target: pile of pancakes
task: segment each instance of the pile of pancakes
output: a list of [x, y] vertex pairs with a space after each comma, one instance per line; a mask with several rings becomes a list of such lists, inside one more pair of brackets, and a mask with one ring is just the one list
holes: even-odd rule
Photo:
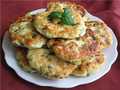
[[39, 73], [39, 75], [44, 77], [48, 79], [62, 79], [67, 77], [71, 75], [73, 76], [82, 77], [89, 76], [101, 68], [105, 61], [103, 51], [104, 48], [108, 48], [112, 43], [112, 37], [110, 33], [107, 29], [107, 27], [105, 23], [101, 21], [91, 21], [87, 15], [86, 16], [87, 11], [80, 5], [75, 4], [68, 2], [51, 2], [47, 5], [47, 9], [43, 12], [41, 12], [35, 15], [27, 14], [19, 18], [12, 24], [11, 24], [9, 29], [10, 39], [12, 43], [16, 50], [16, 58], [18, 62], [18, 63], [23, 69], [24, 70], [31, 73]]

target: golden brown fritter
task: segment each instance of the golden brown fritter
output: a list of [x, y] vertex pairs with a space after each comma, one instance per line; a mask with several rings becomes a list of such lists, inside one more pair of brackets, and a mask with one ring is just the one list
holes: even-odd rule
[[[82, 11], [78, 11], [82, 9], [77, 10], [77, 5], [70, 4], [57, 2], [57, 3], [48, 4], [48, 6], [47, 11], [40, 13], [35, 16], [34, 25], [36, 28], [39, 33], [40, 31], [40, 33], [48, 38], [60, 38], [73, 39], [77, 37], [82, 36], [85, 34], [86, 30], [85, 24], [81, 14], [80, 13], [84, 12]], [[65, 8], [70, 9], [65, 11], [67, 12], [66, 13], [70, 12], [70, 14], [67, 18], [62, 19], [63, 22], [64, 20], [64, 23], [69, 23], [71, 21], [71, 22], [74, 21], [74, 24], [72, 25], [68, 25], [61, 23], [61, 17], [62, 18], [66, 16], [64, 14], [64, 16], [60, 14], [63, 13], [65, 10], [64, 11]], [[53, 21], [49, 20], [49, 15], [52, 13], [54, 12], [54, 15], [52, 14], [51, 17], [55, 17], [55, 19], [51, 20]], [[75, 19], [73, 20], [71, 20], [72, 17], [73, 18]], [[71, 17], [70, 19], [69, 17], [71, 15]], [[75, 8], [72, 8], [73, 7]]]
[[31, 16], [25, 16], [21, 17], [14, 23], [10, 25], [9, 31], [11, 40], [14, 45], [20, 46], [28, 48], [40, 48], [46, 43], [46, 39], [41, 35], [37, 32], [35, 30], [33, 26], [32, 25], [32, 21], [33, 17]]
[[74, 65], [67, 63], [62, 60], [58, 59], [53, 53], [52, 55], [48, 49], [44, 49], [42, 48], [40, 49], [32, 49], [28, 51], [28, 53], [27, 58], [29, 59], [29, 63], [31, 67], [38, 71], [43, 77], [50, 79], [61, 79], [69, 76], [76, 67], [76, 65]]
[[71, 63], [79, 65], [81, 63], [80, 56], [80, 49], [81, 51], [83, 44], [84, 46], [84, 42], [81, 40], [82, 41], [72, 40], [64, 40], [58, 39], [60, 40], [56, 39], [53, 39], [49, 40], [47, 44], [49, 48], [51, 48], [53, 52], [54, 52], [56, 56], [63, 60], [67, 61]]
[[80, 64], [81, 62], [81, 58], [87, 56], [91, 55], [96, 53], [100, 48], [99, 42], [98, 42], [95, 40], [94, 39], [92, 36], [93, 34], [93, 32], [89, 30], [87, 30], [85, 35], [82, 37], [80, 37], [76, 39], [71, 40], [55, 39], [51, 39], [47, 42], [47, 46], [52, 49], [56, 56], [62, 59], [63, 60], [76, 64]]
[[112, 43], [112, 36], [108, 30], [108, 29], [105, 23], [104, 23], [100, 21], [87, 21], [85, 24], [87, 28], [88, 29], [94, 32], [94, 35], [92, 35], [96, 38], [96, 42], [97, 40], [100, 44], [101, 49], [102, 48], [106, 48], [110, 46]]

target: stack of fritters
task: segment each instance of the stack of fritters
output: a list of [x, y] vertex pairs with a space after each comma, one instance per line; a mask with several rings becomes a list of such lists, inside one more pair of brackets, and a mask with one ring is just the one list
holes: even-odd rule
[[9, 34], [10, 32], [10, 38], [13, 45], [15, 46], [16, 50], [16, 57], [19, 64], [24, 70], [30, 72], [34, 73], [38, 73], [42, 76], [49, 79], [60, 79], [70, 76], [68, 75], [79, 76], [87, 76], [92, 73], [99, 69], [104, 62], [104, 55], [102, 50], [110, 46], [112, 42], [112, 38], [111, 34], [107, 31], [107, 27], [104, 22], [98, 21], [91, 21], [90, 22], [89, 17], [86, 16], [87, 11], [80, 5], [78, 5], [66, 2], [63, 3], [59, 2], [53, 2], [48, 4], [46, 11], [39, 13], [35, 15], [28, 15], [28, 14], [22, 17], [18, 18], [18, 20], [14, 23], [10, 25]]

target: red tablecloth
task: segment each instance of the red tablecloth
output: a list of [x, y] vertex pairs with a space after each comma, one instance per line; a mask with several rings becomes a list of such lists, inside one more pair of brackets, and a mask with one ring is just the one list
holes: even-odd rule
[[[76, 2], [81, 4], [91, 13], [99, 17], [103, 20], [112, 28], [120, 42], [120, 0], [75, 0], [77, 1]], [[8, 30], [10, 23], [15, 21], [17, 17], [24, 15], [25, 11], [26, 12], [40, 8], [46, 7], [46, 5], [48, 1], [44, 0], [3, 0], [2, 3], [2, 7], [0, 4], [2, 12], [0, 15], [2, 15], [1, 19], [2, 23], [1, 24], [2, 28], [0, 30], [0, 34], [1, 42], [5, 31]], [[4, 57], [3, 52], [4, 51], [0, 50], [0, 57], [2, 62], [0, 66], [0, 76], [1, 74], [0, 83], [1, 90], [56, 90], [56, 88], [52, 88], [37, 86], [30, 83], [20, 78], [16, 74], [13, 70], [6, 65]], [[90, 84], [79, 86], [76, 87], [71, 89], [72, 90], [120, 90], [120, 53], [119, 56], [109, 72], [103, 77], [95, 82], [94, 82]], [[120, 45], [119, 43], [118, 50], [119, 52], [120, 50]], [[64, 1], [66, 0], [61, 0]]]

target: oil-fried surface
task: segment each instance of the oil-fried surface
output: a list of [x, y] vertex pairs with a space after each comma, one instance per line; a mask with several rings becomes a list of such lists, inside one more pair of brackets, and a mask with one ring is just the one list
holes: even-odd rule
[[82, 48], [82, 47], [84, 44], [85, 43], [81, 40], [82, 41], [72, 40], [66, 40], [56, 39], [53, 39], [49, 40], [47, 44], [49, 48], [51, 48], [57, 57], [61, 58], [61, 59], [69, 62], [75, 64], [79, 65], [81, 63], [80, 56], [81, 58], [80, 52]]
[[29, 60], [30, 66], [36, 70], [44, 77], [50, 79], [61, 79], [69, 76], [76, 67], [76, 65], [74, 65], [67, 63], [62, 60], [58, 59], [55, 55], [51, 54], [49, 50], [48, 49], [44, 49], [40, 48], [42, 49], [33, 49], [29, 50], [28, 54], [27, 56]]
[[[86, 30], [86, 29], [83, 17], [82, 17], [84, 14], [85, 13], [83, 8], [77, 5], [76, 5], [69, 3], [62, 3], [58, 2], [56, 3], [52, 3], [48, 4], [48, 6], [47, 11], [41, 13], [35, 16], [34, 25], [36, 28], [38, 32], [39, 32], [48, 38], [64, 38], [71, 39], [81, 36], [79, 35], [83, 36], [85, 34]], [[75, 24], [73, 25], [66, 25], [58, 23], [59, 20], [56, 19], [52, 22], [48, 20], [48, 16], [52, 11], [56, 11], [63, 12], [64, 8], [66, 8], [66, 7], [70, 9], [71, 11], [72, 17], [74, 17]], [[77, 9], [78, 8], [80, 9]]]
[[100, 44], [101, 48], [105, 48], [109, 47], [112, 43], [112, 36], [110, 32], [109, 32], [107, 27], [105, 23], [98, 21], [87, 21], [85, 24], [88, 30], [89, 28], [91, 30], [95, 33], [94, 36], [99, 43], [100, 41]]
[[82, 56], [83, 57], [88, 56], [94, 54], [100, 49], [99, 44], [100, 43], [93, 39], [95, 38], [92, 37], [93, 33], [93, 32], [89, 30], [87, 30], [86, 34], [82, 37], [76, 38], [78, 39], [69, 40], [53, 39], [52, 39], [47, 42], [47, 46], [52, 49], [56, 56], [62, 59], [63, 60], [76, 64], [80, 64]]
[[9, 31], [11, 40], [14, 45], [25, 47], [30, 48], [39, 48], [43, 46], [46, 42], [46, 39], [41, 35], [37, 32], [35, 30], [33, 26], [32, 25], [32, 21], [33, 17], [31, 16], [24, 16], [22, 17], [21, 17], [14, 23], [10, 25]]
[[82, 61], [80, 65], [73, 71], [72, 75], [77, 76], [87, 76], [93, 73], [95, 73], [99, 68], [100, 70], [100, 68], [105, 62], [104, 58], [104, 54], [102, 52], [98, 52], [94, 55], [87, 56], [83, 58], [82, 57]]

